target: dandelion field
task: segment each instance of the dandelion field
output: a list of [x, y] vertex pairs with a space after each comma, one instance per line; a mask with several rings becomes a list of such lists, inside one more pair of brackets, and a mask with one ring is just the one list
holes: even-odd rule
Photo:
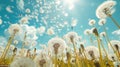
[[120, 0], [100, 0], [98, 3], [98, 0], [1, 0], [0, 3], [0, 67], [120, 67]]

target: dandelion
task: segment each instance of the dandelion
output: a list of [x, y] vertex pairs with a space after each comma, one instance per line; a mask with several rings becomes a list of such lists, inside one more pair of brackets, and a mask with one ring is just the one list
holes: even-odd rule
[[91, 26], [95, 25], [96, 21], [93, 19], [89, 21], [89, 25]]
[[99, 34], [96, 28], [92, 28], [91, 30], [94, 35], [95, 33], [95, 36], [99, 37]]
[[96, 12], [96, 16], [99, 18], [103, 18], [101, 19], [108, 17], [106, 16], [112, 15], [112, 11], [113, 7], [117, 4], [116, 3], [115, 1], [106, 1], [100, 5], [97, 9]]
[[17, 34], [21, 33], [21, 28], [19, 24], [12, 24], [8, 29], [8, 31], [10, 35]]
[[75, 32], [68, 32], [65, 36], [65, 38], [69, 44], [73, 44], [78, 38], [78, 34]]
[[18, 59], [13, 61], [10, 65], [10, 67], [36, 67], [35, 63], [30, 59], [25, 57], [20, 57], [22, 58], [18, 58]]
[[100, 19], [98, 23], [101, 27], [102, 26], [106, 23], [106, 19]]
[[85, 48], [85, 54], [87, 55], [87, 59], [91, 60], [94, 59], [99, 58], [99, 51], [97, 47], [91, 46], [89, 46]]
[[111, 40], [113, 41], [110, 41], [113, 46], [118, 53], [120, 53], [119, 51], [120, 47], [120, 41], [115, 40]]
[[30, 13], [31, 12], [29, 8], [28, 7], [25, 11], [26, 13]]
[[88, 35], [92, 33], [90, 29], [86, 29], [84, 32], [85, 35]]
[[101, 32], [100, 35], [101, 37], [105, 37], [106, 35], [106, 33], [105, 32]]
[[106, 17], [110, 17], [117, 27], [120, 28], [120, 26], [116, 20], [112, 17], [112, 15], [114, 12], [113, 8], [116, 4], [116, 2], [114, 1], [106, 1], [100, 5], [97, 9], [96, 12], [96, 16], [101, 19], [105, 19]]
[[58, 37], [57, 37], [50, 39], [48, 42], [48, 47], [52, 49], [53, 49], [54, 54], [57, 54], [63, 52], [65, 48], [66, 44], [64, 40]]
[[35, 57], [34, 62], [36, 63], [36, 67], [53, 67], [52, 61], [51, 60], [47, 54], [40, 53], [40, 54]]

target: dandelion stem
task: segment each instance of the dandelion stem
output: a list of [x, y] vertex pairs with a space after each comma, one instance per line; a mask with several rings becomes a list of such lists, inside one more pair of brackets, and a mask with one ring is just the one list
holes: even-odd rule
[[120, 26], [116, 20], [110, 15], [111, 16], [109, 16], [116, 26], [120, 29]]
[[1, 58], [0, 59], [0, 63], [3, 62], [9, 49], [12, 42], [16, 33], [15, 33], [9, 38], [6, 48], [4, 49], [4, 53], [3, 51]]

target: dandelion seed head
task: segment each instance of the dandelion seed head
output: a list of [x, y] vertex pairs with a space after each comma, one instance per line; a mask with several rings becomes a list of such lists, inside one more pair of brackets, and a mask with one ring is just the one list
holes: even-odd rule
[[22, 33], [19, 31], [23, 31], [22, 30], [19, 24], [11, 24], [9, 28], [8, 29], [9, 34], [11, 35], [15, 33]]
[[93, 19], [89, 21], [89, 25], [91, 26], [95, 25], [96, 21]]
[[87, 59], [91, 60], [93, 58], [90, 56], [94, 55], [95, 58], [99, 58], [99, 52], [97, 47], [93, 46], [89, 46], [85, 48], [85, 54], [87, 55]]
[[84, 32], [85, 35], [88, 35], [92, 33], [90, 29], [86, 29]]
[[106, 33], [105, 32], [101, 32], [100, 35], [102, 37], [106, 36]]
[[58, 37], [57, 37], [50, 39], [48, 42], [48, 47], [51, 48], [53, 53], [55, 53], [55, 50], [53, 50], [57, 48], [57, 53], [61, 53], [65, 50], [66, 46], [66, 44], [64, 40]]
[[103, 19], [107, 17], [108, 15], [112, 15], [114, 11], [112, 10], [113, 8], [116, 4], [116, 2], [114, 1], [106, 1], [100, 5], [97, 9], [96, 12], [96, 16], [101, 19]]
[[78, 38], [78, 34], [75, 32], [68, 32], [65, 36], [66, 41], [70, 44], [71, 44], [77, 40]]
[[98, 23], [101, 27], [102, 26], [106, 23], [106, 19], [100, 19]]

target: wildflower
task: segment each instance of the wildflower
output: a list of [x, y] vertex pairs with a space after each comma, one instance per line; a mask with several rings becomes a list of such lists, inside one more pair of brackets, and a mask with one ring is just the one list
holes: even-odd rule
[[65, 38], [69, 44], [73, 44], [78, 38], [78, 34], [75, 32], [68, 32], [65, 36]]
[[93, 19], [89, 21], [89, 25], [91, 26], [95, 25], [96, 21]]
[[37, 67], [53, 67], [52, 62], [48, 55], [44, 53], [45, 54], [41, 53], [35, 57], [34, 62], [35, 62]]
[[8, 29], [9, 34], [12, 35], [16, 33], [20, 33], [21, 29], [20, 25], [18, 24], [14, 24], [10, 25], [10, 27]]
[[91, 30], [90, 29], [86, 29], [84, 32], [85, 35], [87, 35], [91, 34]]
[[58, 37], [57, 37], [50, 39], [48, 42], [48, 46], [51, 50], [52, 48], [52, 52], [53, 50], [55, 55], [56, 54], [63, 52], [65, 49], [66, 44], [64, 40]]
[[111, 40], [110, 42], [113, 46], [115, 49], [115, 50], [119, 52], [120, 46], [120, 41], [116, 40]]
[[29, 8], [28, 7], [25, 11], [26, 13], [30, 13], [31, 12]]
[[98, 38], [99, 36], [99, 34], [96, 28], [92, 28], [91, 30], [93, 34], [95, 34]]
[[107, 17], [108, 16], [109, 16], [113, 14], [113, 8], [116, 4], [116, 2], [114, 1], [106, 1], [100, 5], [97, 9], [96, 11], [96, 15], [98, 18], [103, 19]]
[[106, 23], [106, 19], [100, 19], [98, 23], [101, 27], [102, 26]]
[[97, 48], [93, 46], [89, 46], [85, 48], [85, 54], [86, 54], [88, 59], [94, 59], [99, 57], [99, 53], [98, 48]]

